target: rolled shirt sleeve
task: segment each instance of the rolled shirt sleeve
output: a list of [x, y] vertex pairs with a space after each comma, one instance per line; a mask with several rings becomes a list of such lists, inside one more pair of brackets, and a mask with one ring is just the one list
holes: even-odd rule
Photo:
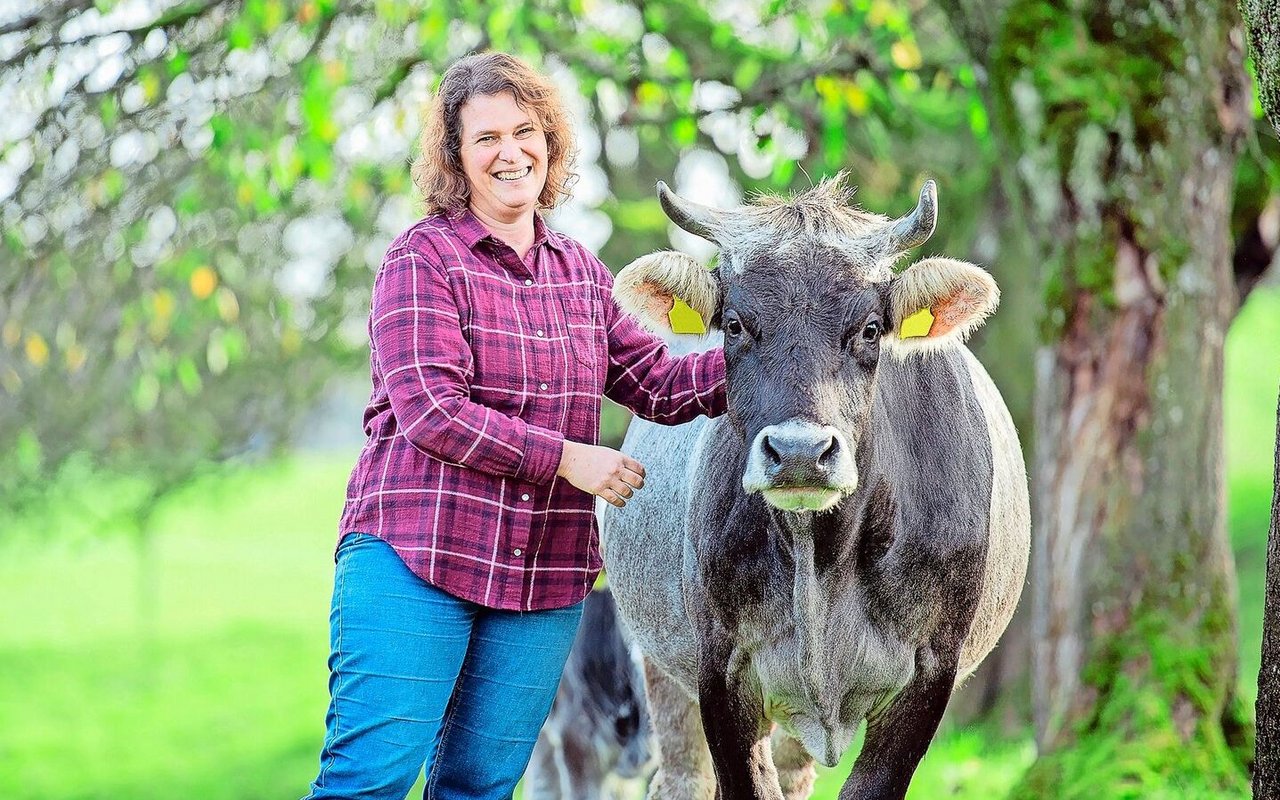
[[474, 372], [473, 354], [462, 332], [462, 316], [444, 269], [428, 256], [407, 248], [389, 250], [375, 280], [370, 319], [370, 334], [375, 358], [381, 366], [390, 403], [403, 434], [414, 447], [433, 457], [480, 471], [543, 484], [553, 480], [561, 458], [564, 434], [497, 411], [471, 399], [469, 386]]

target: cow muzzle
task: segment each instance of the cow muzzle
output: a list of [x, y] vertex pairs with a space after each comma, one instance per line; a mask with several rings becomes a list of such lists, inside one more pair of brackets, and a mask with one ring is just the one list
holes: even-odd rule
[[856, 489], [858, 480], [852, 448], [843, 434], [835, 427], [818, 425], [802, 420], [791, 420], [782, 424], [767, 426], [756, 436], [751, 445], [742, 482], [744, 490], [749, 493], [760, 492], [767, 503], [783, 511], [823, 511], [834, 505], [843, 497]]

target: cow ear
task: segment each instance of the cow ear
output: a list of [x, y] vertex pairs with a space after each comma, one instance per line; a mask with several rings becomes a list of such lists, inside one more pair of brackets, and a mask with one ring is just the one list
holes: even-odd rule
[[613, 295], [620, 308], [638, 318], [645, 327], [661, 335], [704, 332], [718, 312], [720, 289], [716, 274], [683, 252], [663, 251], [638, 258], [619, 272], [613, 285]]
[[997, 308], [1000, 292], [994, 280], [986, 271], [972, 264], [947, 258], [930, 258], [917, 262], [894, 277], [891, 289], [891, 309], [894, 347], [901, 351], [941, 348], [962, 342]]

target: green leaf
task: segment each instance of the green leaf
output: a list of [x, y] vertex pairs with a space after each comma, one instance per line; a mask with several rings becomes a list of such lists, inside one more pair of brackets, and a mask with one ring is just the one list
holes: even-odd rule
[[740, 90], [745, 91], [751, 87], [761, 75], [763, 71], [763, 64], [760, 59], [753, 57], [746, 57], [736, 68], [733, 75], [734, 86]]
[[254, 33], [252, 28], [246, 20], [242, 19], [232, 24], [227, 30], [225, 37], [227, 43], [230, 50], [247, 49], [252, 46], [254, 39]]
[[184, 50], [179, 50], [165, 62], [170, 78], [174, 77], [187, 71], [189, 58], [188, 54]]
[[779, 158], [775, 162], [771, 177], [771, 181], [775, 186], [784, 187], [789, 185], [794, 175], [796, 168], [796, 164], [795, 160]]
[[989, 130], [989, 121], [985, 106], [977, 97], [973, 97], [969, 103], [968, 114], [968, 120], [970, 128], [978, 137], [985, 137]]
[[198, 395], [202, 387], [202, 380], [198, 369], [193, 359], [189, 356], [184, 356], [179, 361], [177, 367], [177, 377], [185, 392], [190, 396]]
[[99, 104], [99, 116], [105, 127], [110, 130], [114, 127], [119, 115], [119, 109], [115, 94], [110, 94], [102, 98]]
[[113, 202], [119, 198], [123, 193], [125, 186], [125, 179], [123, 173], [119, 170], [114, 168], [110, 168], [103, 173], [101, 177], [102, 187], [108, 202]]
[[140, 412], [146, 414], [154, 410], [159, 400], [160, 384], [157, 376], [149, 371], [139, 376], [135, 385], [133, 395], [134, 406]]
[[229, 362], [234, 363], [240, 361], [245, 355], [248, 348], [248, 344], [244, 333], [239, 329], [233, 328], [225, 331], [222, 340]]
[[651, 31], [659, 33], [666, 32], [668, 25], [667, 9], [656, 3], [645, 3], [643, 6], [643, 16], [646, 28]]
[[687, 77], [690, 73], [689, 63], [683, 51], [673, 46], [667, 56], [664, 66], [667, 71], [674, 77]]
[[508, 48], [509, 34], [515, 21], [517, 11], [517, 7], [510, 4], [498, 3], [497, 8], [490, 13], [486, 26], [487, 31], [494, 47], [498, 49], [504, 49]]
[[692, 146], [696, 143], [698, 131], [696, 122], [691, 117], [681, 117], [673, 122], [671, 126], [671, 133], [673, 140], [678, 146], [687, 148]]
[[219, 114], [212, 117], [209, 122], [213, 135], [213, 139], [212, 146], [216, 149], [224, 149], [232, 139], [233, 133], [233, 127], [231, 121], [226, 115]]

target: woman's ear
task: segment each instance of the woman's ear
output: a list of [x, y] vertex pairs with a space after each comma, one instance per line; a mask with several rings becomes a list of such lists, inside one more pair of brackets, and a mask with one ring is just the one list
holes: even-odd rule
[[994, 280], [987, 272], [972, 264], [947, 258], [930, 258], [917, 262], [894, 277], [891, 291], [892, 339], [894, 348], [901, 352], [943, 348], [962, 342], [997, 308], [1000, 292]]
[[638, 258], [619, 272], [614, 282], [613, 295], [620, 308], [638, 318], [645, 327], [662, 335], [703, 332], [719, 313], [720, 288], [716, 274], [688, 255], [672, 251], [662, 251]]

